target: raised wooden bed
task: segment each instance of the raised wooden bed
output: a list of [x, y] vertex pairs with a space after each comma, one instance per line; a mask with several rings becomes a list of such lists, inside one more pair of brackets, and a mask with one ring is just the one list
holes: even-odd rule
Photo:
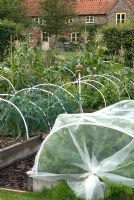
[[36, 153], [38, 150], [42, 142], [42, 136], [40, 135], [34, 137], [29, 139], [29, 140], [17, 143], [8, 147], [6, 147], [0, 150], [0, 169], [1, 169], [18, 161], [23, 159]]

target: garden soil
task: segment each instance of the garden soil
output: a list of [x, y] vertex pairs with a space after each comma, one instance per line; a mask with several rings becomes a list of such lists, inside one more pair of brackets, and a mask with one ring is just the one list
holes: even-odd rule
[[34, 155], [30, 157], [22, 160], [8, 167], [4, 168], [0, 171], [0, 187], [5, 188], [13, 189], [18, 190], [22, 190], [26, 191], [27, 189], [27, 176], [26, 172], [30, 170], [32, 167], [34, 163], [34, 161], [35, 155]]
[[6, 147], [10, 146], [19, 142], [23, 142], [26, 140], [22, 138], [21, 139], [19, 138], [15, 140], [15, 139], [9, 136], [4, 136], [6, 137], [2, 136], [0, 138], [0, 149], [2, 149]]

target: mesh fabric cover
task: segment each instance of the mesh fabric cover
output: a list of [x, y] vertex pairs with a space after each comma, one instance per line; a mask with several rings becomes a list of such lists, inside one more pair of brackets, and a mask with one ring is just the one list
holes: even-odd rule
[[63, 179], [67, 180], [68, 184], [76, 194], [78, 196], [83, 197], [87, 200], [97, 199], [103, 199], [104, 197], [105, 186], [103, 182], [104, 176], [114, 182], [119, 182], [134, 187], [134, 116], [134, 100], [126, 100], [128, 101], [123, 101], [93, 113], [87, 114], [63, 114], [59, 115], [51, 132], [48, 137], [44, 140], [35, 160], [35, 164], [32, 170], [29, 174], [34, 177], [45, 180], [54, 181]]

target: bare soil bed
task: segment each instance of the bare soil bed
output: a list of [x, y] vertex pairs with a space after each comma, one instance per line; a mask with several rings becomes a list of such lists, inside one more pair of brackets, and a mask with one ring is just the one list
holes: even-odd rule
[[34, 161], [35, 155], [34, 155], [30, 157], [22, 160], [12, 165], [1, 170], [0, 175], [0, 187], [13, 189], [20, 190], [27, 190], [27, 176], [26, 172], [30, 170], [32, 167], [34, 163]]
[[0, 139], [0, 149], [2, 149], [9, 146], [14, 144], [18, 142], [22, 142], [26, 139], [22, 139], [18, 138], [20, 139], [15, 139], [9, 136], [1, 136]]

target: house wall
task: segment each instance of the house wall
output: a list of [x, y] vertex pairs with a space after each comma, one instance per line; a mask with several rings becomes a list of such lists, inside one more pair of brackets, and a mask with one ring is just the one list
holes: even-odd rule
[[107, 23], [113, 23], [111, 22], [116, 23], [116, 13], [126, 13], [126, 19], [130, 19], [134, 18], [134, 13], [132, 11], [127, 5], [124, 0], [118, 0], [118, 1], [113, 8], [109, 13], [107, 16]]
[[82, 16], [79, 16], [74, 19], [74, 22], [79, 22], [83, 24], [91, 24], [89, 23], [85, 23], [86, 21], [86, 17], [89, 16], [94, 16], [94, 23], [90, 23], [93, 24], [105, 24], [107, 22], [107, 18], [106, 15], [86, 15]]
[[[39, 47], [43, 50], [48, 50], [50, 46], [50, 42], [53, 40], [48, 37], [48, 41], [43, 41], [42, 34], [43, 33], [41, 29], [41, 28], [35, 26], [31, 26], [33, 27], [28, 28], [27, 33], [27, 40], [30, 48], [31, 47]], [[33, 39], [31, 42], [29, 39], [29, 35], [31, 34], [33, 35]]]
[[[73, 29], [72, 27], [72, 32], [78, 32], [77, 31], [77, 30], [75, 31], [75, 28], [74, 27], [78, 25], [76, 24], [81, 25], [88, 25], [101, 24], [105, 24], [107, 22], [107, 18], [106, 15], [95, 15], [94, 18], [94, 23], [86, 23], [86, 17], [90, 15], [85, 15], [83, 16], [78, 16], [73, 19], [72, 25]], [[59, 41], [62, 37], [62, 39], [64, 38], [67, 42], [71, 42], [71, 32], [69, 33], [65, 33], [58, 35], [58, 39]]]
[[[40, 31], [36, 32], [34, 32], [30, 31], [29, 33], [28, 31], [28, 36], [29, 46], [32, 47], [36, 47], [40, 46], [41, 40], [40, 33], [41, 35]], [[29, 34], [32, 33], [33, 35], [33, 41], [29, 41]]]
[[[130, 19], [134, 18], [134, 14], [131, 9], [131, 7], [130, 7], [126, 4], [125, 0], [118, 0], [113, 7], [109, 12], [106, 16], [106, 14], [96, 15], [92, 15], [90, 16], [94, 16], [94, 23], [86, 23], [86, 17], [91, 15], [84, 15], [76, 16], [73, 20], [74, 26], [72, 23], [72, 27], [76, 27], [75, 26], [75, 24], [84, 25], [104, 24], [111, 23], [116, 23], [116, 13], [126, 13], [126, 19]], [[38, 27], [33, 27], [27, 31], [29, 32], [27, 33], [33, 33], [33, 42], [30, 42], [29, 45], [32, 46], [37, 46], [41, 47], [42, 50], [46, 50], [50, 48], [48, 47], [54, 47], [55, 43], [55, 36], [53, 36], [49, 38], [49, 42], [44, 42], [42, 43], [41, 33], [42, 33], [41, 29]], [[62, 39], [64, 38], [67, 42], [71, 42], [71, 33], [64, 33], [59, 35], [57, 40]], [[75, 28], [72, 28], [72, 32], [78, 32], [77, 31], [77, 30], [75, 31]]]
[[[41, 29], [35, 26], [34, 28], [33, 26], [27, 29], [27, 40], [29, 44], [30, 47], [35, 47], [40, 46], [41, 42]], [[29, 35], [32, 34], [33, 34], [33, 41], [29, 41]]]
[[64, 42], [71, 42], [71, 33], [62, 33], [64, 34], [59, 34], [58, 37], [58, 41], [59, 41], [64, 38], [66, 41]]

